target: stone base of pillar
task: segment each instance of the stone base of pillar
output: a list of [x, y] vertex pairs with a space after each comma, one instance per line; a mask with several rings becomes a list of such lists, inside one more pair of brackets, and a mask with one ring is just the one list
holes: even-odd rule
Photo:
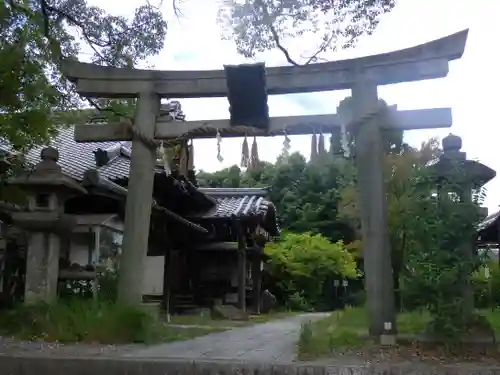
[[380, 345], [385, 346], [395, 346], [396, 344], [396, 336], [391, 334], [384, 334], [380, 335]]

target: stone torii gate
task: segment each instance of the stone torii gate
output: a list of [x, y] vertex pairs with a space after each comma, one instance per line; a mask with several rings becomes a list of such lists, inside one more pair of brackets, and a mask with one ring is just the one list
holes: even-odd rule
[[[449, 70], [449, 61], [461, 58], [466, 44], [468, 29], [455, 34], [411, 48], [378, 55], [296, 67], [274, 67], [265, 69], [267, 94], [280, 94], [351, 89], [354, 111], [353, 125], [355, 136], [364, 253], [365, 279], [370, 320], [369, 330], [374, 337], [396, 332], [392, 273], [387, 220], [387, 205], [383, 181], [383, 153], [380, 127], [393, 125], [402, 130], [450, 127], [452, 123], [451, 108], [398, 111], [394, 108], [379, 108], [377, 86], [446, 77]], [[235, 136], [253, 135], [262, 136], [286, 134], [310, 134], [315, 126], [327, 133], [342, 125], [341, 120], [335, 115], [281, 117], [271, 118], [269, 130], [242, 128], [240, 132], [226, 120], [172, 122], [159, 116], [160, 98], [225, 97], [228, 93], [225, 70], [203, 71], [160, 71], [105, 67], [68, 60], [63, 62], [63, 74], [76, 85], [76, 90], [83, 96], [97, 98], [138, 98], [134, 124], [81, 125], [75, 128], [75, 139], [80, 142], [132, 140], [132, 152], [124, 233], [123, 250], [127, 255], [121, 264], [122, 271], [134, 275], [126, 289], [127, 294], [120, 297], [125, 301], [140, 301], [144, 259], [147, 250], [155, 159], [154, 140], [186, 138], [214, 137], [217, 131]]]

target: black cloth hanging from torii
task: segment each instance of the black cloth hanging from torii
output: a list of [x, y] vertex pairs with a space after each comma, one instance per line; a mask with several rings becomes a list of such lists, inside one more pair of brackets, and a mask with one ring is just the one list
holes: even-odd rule
[[224, 66], [226, 78], [226, 83], [228, 91], [228, 99], [230, 106], [230, 126], [249, 126], [264, 130], [269, 130], [269, 110], [267, 101], [268, 97], [266, 84], [265, 65], [262, 63], [247, 64]]

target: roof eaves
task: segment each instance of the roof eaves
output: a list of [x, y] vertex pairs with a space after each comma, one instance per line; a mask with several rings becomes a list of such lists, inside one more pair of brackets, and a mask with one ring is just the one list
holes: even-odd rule
[[[109, 190], [123, 197], [126, 197], [128, 193], [127, 189], [113, 182], [107, 178], [102, 176], [98, 170], [94, 169], [90, 169], [85, 172], [84, 177], [84, 184], [91, 185], [104, 188]], [[190, 221], [179, 215], [153, 202], [152, 204], [152, 208], [163, 213], [173, 219], [199, 232], [208, 233], [208, 231], [203, 227]]]
[[486, 229], [490, 226], [496, 222], [496, 221], [500, 216], [500, 211], [498, 211], [488, 216], [482, 221], [477, 225], [477, 231], [482, 231]]
[[217, 197], [221, 196], [228, 197], [234, 197], [257, 196], [264, 196], [268, 195], [270, 186], [259, 188], [204, 188], [202, 187], [198, 188], [199, 191], [210, 196]]

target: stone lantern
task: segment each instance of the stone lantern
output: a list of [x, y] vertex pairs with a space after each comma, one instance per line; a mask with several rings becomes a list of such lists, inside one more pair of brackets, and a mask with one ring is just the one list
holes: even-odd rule
[[[443, 153], [437, 163], [432, 166], [434, 170], [439, 186], [445, 187], [451, 178], [455, 178], [455, 174], [457, 167], [460, 172], [460, 181], [458, 181], [461, 186], [461, 192], [466, 195], [470, 195], [473, 189], [480, 188], [491, 180], [496, 176], [496, 172], [487, 166], [477, 161], [467, 159], [466, 153], [461, 151], [462, 145], [462, 139], [458, 136], [454, 135], [450, 133], [447, 137], [443, 138], [442, 143]], [[467, 198], [463, 196], [462, 200]]]
[[27, 211], [13, 213], [13, 224], [29, 232], [26, 261], [25, 303], [42, 301], [49, 302], [55, 299], [57, 295], [57, 285], [59, 268], [60, 236], [70, 233], [76, 223], [71, 216], [64, 214], [64, 204], [67, 199], [76, 194], [85, 194], [86, 190], [71, 178], [63, 174], [61, 168], [57, 163], [59, 156], [58, 150], [52, 147], [46, 147], [41, 152], [41, 160], [30, 174], [9, 180], [9, 184], [22, 188], [27, 194]]
[[[487, 166], [477, 161], [472, 160], [468, 160], [465, 152], [461, 151], [462, 145], [462, 139], [458, 136], [450, 134], [442, 140], [443, 153], [437, 163], [431, 166], [432, 171], [438, 186], [438, 195], [439, 199], [448, 199], [449, 193], [456, 193], [460, 202], [472, 202], [472, 193], [474, 189], [480, 188], [491, 180], [496, 176], [496, 172]], [[465, 283], [463, 290], [467, 311], [472, 312], [473, 306], [473, 292], [470, 284], [469, 275], [464, 275]], [[466, 253], [468, 257], [472, 258], [475, 248], [475, 242], [472, 237], [470, 243], [464, 244], [463, 249]], [[455, 187], [457, 191], [453, 191], [453, 184]], [[479, 214], [482, 210], [478, 207]]]

